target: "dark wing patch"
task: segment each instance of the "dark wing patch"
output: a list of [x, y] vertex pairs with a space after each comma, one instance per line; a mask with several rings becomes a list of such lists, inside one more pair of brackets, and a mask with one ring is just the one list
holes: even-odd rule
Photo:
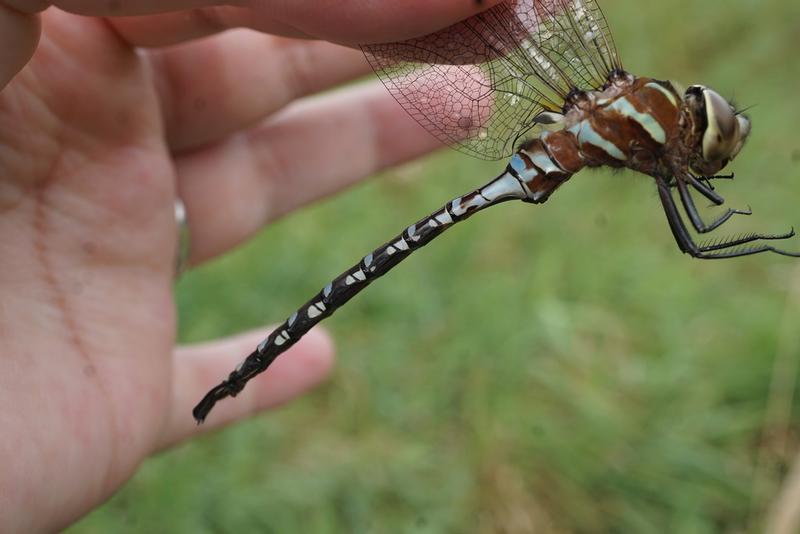
[[415, 120], [440, 140], [467, 154], [484, 159], [501, 159], [512, 154], [519, 139], [537, 128], [536, 117], [544, 112], [561, 112], [565, 98], [571, 90], [596, 90], [605, 83], [610, 72], [622, 68], [605, 19], [595, 0], [511, 0], [431, 35], [396, 43], [366, 45], [362, 47], [370, 64], [393, 96]]

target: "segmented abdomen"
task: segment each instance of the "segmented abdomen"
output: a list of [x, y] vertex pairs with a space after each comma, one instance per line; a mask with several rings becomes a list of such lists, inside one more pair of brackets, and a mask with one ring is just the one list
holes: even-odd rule
[[526, 201], [534, 203], [544, 203], [557, 188], [585, 166], [584, 160], [577, 143], [576, 136], [566, 131], [545, 132], [538, 138], [530, 141], [521, 147], [511, 160], [509, 168], [521, 181], [526, 189], [527, 197]]

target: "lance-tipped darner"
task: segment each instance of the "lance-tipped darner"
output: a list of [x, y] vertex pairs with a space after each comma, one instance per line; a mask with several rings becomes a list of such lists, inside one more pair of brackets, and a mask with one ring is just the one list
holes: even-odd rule
[[679, 208], [699, 235], [718, 229], [735, 215], [751, 215], [749, 210], [729, 209], [713, 221], [705, 222], [696, 208], [693, 191], [721, 206], [725, 203], [712, 184], [712, 180], [731, 177], [718, 174], [739, 154], [751, 130], [750, 120], [712, 89], [696, 84], [682, 91], [676, 83], [632, 75], [624, 70], [605, 19], [595, 0], [511, 0], [435, 34], [399, 43], [364, 46], [366, 57], [393, 96], [425, 128], [446, 143], [470, 155], [486, 159], [512, 158], [503, 173], [486, 185], [453, 200], [405, 230], [342, 273], [274, 330], [223, 382], [211, 390], [194, 409], [193, 416], [201, 423], [218, 400], [238, 394], [249, 380], [263, 371], [316, 324], [328, 317], [360, 291], [455, 224], [488, 207], [513, 199], [540, 205], [576, 173], [587, 167], [627, 168], [653, 177], [671, 230], [682, 252], [701, 259], [729, 258], [768, 252], [796, 257], [800, 254], [778, 248], [773, 243], [793, 237], [793, 230], [781, 235], [751, 234], [699, 244], [694, 241]]

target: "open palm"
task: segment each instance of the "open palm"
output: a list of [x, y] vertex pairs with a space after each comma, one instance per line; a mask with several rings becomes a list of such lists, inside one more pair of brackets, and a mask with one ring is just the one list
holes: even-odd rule
[[[192, 234], [192, 263], [197, 264], [229, 250], [273, 219], [315, 199], [331, 193], [380, 168], [422, 154], [437, 144], [423, 135], [381, 88], [369, 83], [287, 105], [293, 100], [364, 75], [367, 66], [357, 51], [325, 43], [294, 40], [245, 31], [231, 32], [178, 46], [141, 51], [133, 45], [162, 46], [244, 24], [292, 36], [316, 36], [347, 42], [388, 39], [424, 33], [468, 15], [472, 4], [428, 6], [430, 27], [420, 26], [419, 10], [406, 6], [407, 28], [383, 7], [363, 8], [363, 24], [338, 25], [323, 9], [315, 19], [302, 12], [269, 14], [269, 2], [260, 2], [258, 12], [240, 8], [206, 8], [210, 1], [129, 2], [132, 13], [201, 7], [190, 12], [117, 19], [81, 17], [53, 8], [44, 12], [39, 47], [37, 17], [20, 11], [31, 2], [0, 0], [0, 40], [9, 35], [0, 75], [0, 134], [0, 429], [0, 530], [49, 529], [67, 524], [113, 493], [148, 455], [196, 433], [190, 407], [256, 343], [263, 332], [176, 350], [173, 287], [177, 234], [172, 205], [178, 195], [186, 202]], [[290, 399], [325, 377], [332, 361], [332, 345], [323, 333], [311, 333], [236, 402], [221, 406], [211, 424], [218, 425]], [[105, 15], [113, 2], [72, 0], [55, 4], [88, 14]], [[17, 73], [35, 47], [33, 59]]]

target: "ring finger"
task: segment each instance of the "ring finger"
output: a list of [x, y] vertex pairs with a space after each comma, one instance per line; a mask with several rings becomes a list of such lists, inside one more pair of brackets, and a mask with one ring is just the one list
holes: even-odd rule
[[179, 191], [186, 204], [192, 235], [192, 263], [197, 263], [222, 253], [242, 242], [267, 223], [303, 205], [342, 189], [381, 169], [424, 154], [440, 146], [435, 138], [424, 133], [377, 81], [360, 87], [352, 87], [298, 103], [258, 127], [220, 143], [183, 155], [176, 160]]

